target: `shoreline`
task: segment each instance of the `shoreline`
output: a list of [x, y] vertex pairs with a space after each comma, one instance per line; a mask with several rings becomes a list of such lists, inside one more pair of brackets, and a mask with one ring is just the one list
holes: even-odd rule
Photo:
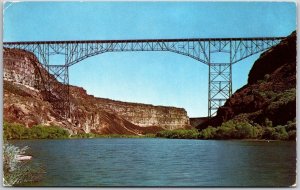
[[162, 139], [168, 139], [187, 140], [203, 140], [207, 141], [211, 140], [216, 141], [244, 141], [263, 142], [288, 141], [292, 141], [297, 142], [293, 140], [281, 140], [263, 139], [204, 139], [186, 138], [170, 138], [151, 136], [137, 136], [139, 135], [133, 136], [129, 136], [123, 135], [125, 136], [119, 135], [121, 136], [113, 135], [104, 135], [106, 136], [88, 137], [79, 137], [61, 138], [53, 138], [55, 139], [47, 138], [41, 139], [37, 138], [27, 139], [5, 139], [8, 141], [30, 140], [65, 140], [84, 139], [114, 139], [112, 138], [118, 139], [122, 138], [123, 139], [145, 139], [149, 138]]

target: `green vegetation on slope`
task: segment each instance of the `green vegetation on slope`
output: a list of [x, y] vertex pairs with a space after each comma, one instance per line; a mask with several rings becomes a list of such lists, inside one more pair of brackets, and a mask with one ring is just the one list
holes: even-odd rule
[[155, 134], [148, 134], [139, 136], [137, 135], [129, 135], [113, 134], [103, 135], [91, 133], [82, 133], [71, 135], [70, 136], [69, 132], [59, 127], [55, 126], [48, 126], [38, 125], [34, 126], [31, 128], [26, 128], [24, 125], [15, 123], [10, 123], [4, 122], [3, 127], [3, 131], [4, 139], [10, 140], [17, 139], [56, 139], [77, 138], [151, 138], [155, 137]]
[[21, 124], [11, 123], [4, 122], [3, 127], [3, 131], [4, 139], [10, 140], [13, 139], [59, 139], [66, 138], [70, 137], [68, 131], [56, 126], [46, 126], [38, 125], [34, 126], [31, 128], [27, 128]]
[[286, 105], [290, 102], [296, 100], [296, 89], [294, 88], [285, 91], [281, 93], [278, 93], [273, 96], [272, 95], [271, 103], [268, 107], [269, 110], [272, 110], [279, 109], [281, 106]]
[[281, 125], [273, 127], [272, 125], [272, 121], [266, 119], [264, 126], [247, 122], [241, 122], [233, 120], [225, 122], [220, 126], [215, 128], [210, 126], [207, 128], [199, 132], [197, 129], [187, 130], [183, 129], [175, 130], [167, 130], [161, 131], [156, 134], [150, 134], [138, 136], [139, 135], [124, 135], [116, 134], [102, 135], [90, 133], [82, 133], [74, 135], [70, 135], [67, 131], [59, 127], [53, 126], [44, 126], [38, 125], [31, 128], [27, 128], [20, 124], [11, 124], [5, 122], [3, 126], [4, 134], [4, 138], [9, 140], [14, 139], [53, 139], [76, 138], [150, 138], [157, 137], [161, 138], [182, 139], [257, 139], [280, 140], [296, 140], [296, 120], [287, 122], [287, 124], [282, 126]]
[[194, 129], [190, 130], [180, 129], [176, 130], [167, 130], [161, 131], [156, 134], [156, 137], [168, 138], [177, 139], [197, 139], [199, 138], [199, 134], [198, 130]]
[[200, 132], [194, 129], [192, 130], [183, 130], [163, 131], [159, 132], [156, 136], [165, 138], [184, 139], [258, 139], [279, 140], [296, 140], [296, 121], [289, 121], [286, 125], [273, 127], [271, 121], [267, 120], [266, 119], [265, 126], [261, 126], [257, 124], [251, 124], [247, 122], [240, 122], [232, 120], [225, 122], [220, 126], [215, 128], [210, 126]]

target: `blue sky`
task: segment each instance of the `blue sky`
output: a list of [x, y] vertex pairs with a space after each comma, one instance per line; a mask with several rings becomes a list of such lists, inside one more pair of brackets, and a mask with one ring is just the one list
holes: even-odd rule
[[[4, 41], [32, 41], [55, 40], [98, 40], [121, 39], [188, 38], [242, 37], [286, 36], [296, 29], [296, 7], [294, 3], [278, 2], [225, 3], [221, 2], [216, 3], [210, 2], [50, 2], [21, 2], [17, 3], [5, 3], [4, 8], [4, 30], [3, 35]], [[207, 116], [208, 78], [208, 66], [184, 56], [168, 52], [123, 52], [121, 53], [106, 53], [86, 59], [70, 68], [70, 84], [80, 86], [86, 89], [88, 93], [96, 96], [118, 100], [159, 105], [182, 107], [186, 109], [190, 117]], [[249, 71], [259, 54], [257, 54], [238, 63], [233, 66], [233, 91], [246, 84]]]

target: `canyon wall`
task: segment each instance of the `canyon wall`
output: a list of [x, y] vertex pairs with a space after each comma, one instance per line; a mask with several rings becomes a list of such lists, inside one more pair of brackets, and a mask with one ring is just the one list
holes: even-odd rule
[[[190, 128], [189, 119], [185, 110], [181, 108], [147, 105], [149, 104], [130, 103], [101, 98], [97, 98], [91, 95], [88, 95], [84, 89], [76, 86], [70, 86], [71, 117], [67, 119], [62, 118], [58, 113], [53, 110], [52, 102], [45, 101], [46, 92], [42, 88], [42, 80], [48, 73], [41, 65], [33, 54], [24, 50], [10, 49], [4, 49], [4, 121], [21, 123], [29, 127], [39, 124], [52, 125], [57, 125], [66, 128], [73, 133], [84, 132], [84, 133], [113, 134], [140, 134], [154, 132], [164, 129], [169, 129]], [[55, 98], [59, 98], [53, 89], [50, 94]], [[54, 80], [54, 76], [50, 77]], [[57, 84], [61, 85], [56, 81]]]
[[148, 104], [129, 103], [123, 102], [106, 99], [98, 99], [97, 106], [101, 108], [110, 113], [116, 113], [124, 118], [129, 121], [135, 124], [143, 127], [150, 126], [158, 126], [167, 129], [172, 129], [188, 127], [189, 123], [189, 119], [185, 110], [181, 108], [169, 107], [160, 106], [146, 105]]

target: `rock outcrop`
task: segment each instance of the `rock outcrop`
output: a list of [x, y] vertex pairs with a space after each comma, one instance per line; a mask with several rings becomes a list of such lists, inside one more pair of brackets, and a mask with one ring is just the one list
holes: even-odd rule
[[[83, 88], [74, 86], [70, 86], [71, 117], [68, 120], [63, 118], [54, 110], [51, 102], [45, 101], [46, 92], [42, 85], [44, 76], [48, 74], [32, 53], [23, 50], [13, 49], [4, 49], [4, 120], [8, 122], [14, 122], [23, 124], [29, 127], [39, 124], [48, 125], [55, 125], [63, 127], [74, 133], [84, 132], [86, 133], [109, 134], [141, 134], [155, 132], [164, 129], [190, 128], [189, 119], [185, 110], [181, 108], [147, 105], [148, 104], [130, 103], [95, 97], [87, 94]], [[54, 88], [50, 94], [55, 98], [59, 98]], [[58, 85], [62, 85], [51, 76], [50, 76]]]
[[[264, 124], [266, 120], [272, 121], [273, 125], [283, 125], [296, 117], [296, 32], [294, 32], [276, 46], [275, 46], [261, 55], [259, 59], [254, 64], [249, 74], [248, 83], [234, 93], [218, 111], [216, 116], [210, 120], [210, 125], [215, 126], [219, 126], [223, 122], [231, 119], [240, 120], [246, 120], [260, 124]], [[205, 125], [198, 126], [198, 128], [204, 128], [208, 124], [206, 121]]]
[[175, 129], [188, 127], [189, 123], [189, 119], [185, 110], [184, 109], [172, 107], [156, 106], [144, 104], [132, 103], [123, 102], [106, 99], [102, 99], [98, 98], [97, 105], [100, 108], [110, 113], [116, 113], [120, 116], [133, 123], [142, 127], [154, 126], [158, 126], [167, 129], [171, 130]]

